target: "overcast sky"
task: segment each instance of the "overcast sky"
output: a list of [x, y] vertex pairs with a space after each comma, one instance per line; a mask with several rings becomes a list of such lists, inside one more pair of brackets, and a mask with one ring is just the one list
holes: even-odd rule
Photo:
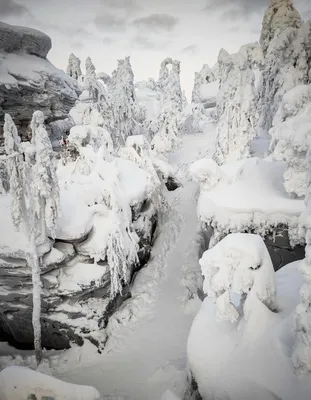
[[[241, 45], [258, 40], [264, 11], [270, 0], [0, 0], [0, 20], [8, 23], [36, 28], [48, 34], [52, 39], [53, 46], [48, 56], [49, 60], [62, 69], [66, 68], [69, 53], [74, 52], [84, 63], [85, 57], [90, 56], [98, 72], [106, 72], [110, 74], [117, 64], [116, 60], [130, 55], [135, 79], [140, 80], [150, 77], [157, 78], [161, 61], [168, 56], [181, 60], [182, 85], [189, 97], [193, 84], [194, 72], [200, 70], [203, 63], [215, 64], [219, 50], [223, 47], [230, 52], [237, 51]], [[311, 0], [296, 0], [294, 2], [304, 18], [311, 18]]]

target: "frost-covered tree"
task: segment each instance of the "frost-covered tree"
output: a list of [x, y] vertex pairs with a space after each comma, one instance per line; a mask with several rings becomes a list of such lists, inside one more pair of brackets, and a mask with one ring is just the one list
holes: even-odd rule
[[71, 53], [69, 57], [68, 64], [66, 72], [69, 76], [77, 80], [78, 80], [81, 75], [82, 75], [81, 66], [81, 60], [72, 53]]
[[260, 39], [260, 43], [262, 48], [265, 55], [272, 40], [281, 33], [288, 28], [299, 28], [301, 24], [301, 18], [299, 12], [294, 8], [292, 0], [271, 0], [270, 5], [266, 11], [263, 19], [262, 28]]
[[219, 121], [217, 127], [216, 149], [214, 155], [215, 161], [220, 164], [245, 158], [250, 156], [250, 147], [252, 140], [255, 136], [255, 129], [257, 98], [257, 92], [255, 86], [255, 76], [249, 63], [244, 54], [244, 49], [233, 55], [229, 55], [226, 51], [222, 49], [219, 54], [218, 59], [220, 83], [220, 89], [217, 98], [217, 112]]
[[152, 128], [156, 134], [155, 135], [152, 141], [152, 148], [159, 153], [165, 153], [170, 151], [175, 147], [178, 142], [177, 138], [178, 130], [178, 123], [183, 107], [182, 92], [180, 82], [180, 62], [176, 60], [166, 59], [165, 62], [165, 66], [172, 62], [172, 68], [169, 74], [166, 78], [165, 84], [162, 90], [161, 107], [160, 115]]
[[114, 128], [114, 133], [113, 138], [116, 145], [118, 146], [125, 143], [127, 137], [133, 134], [135, 127], [143, 122], [145, 118], [144, 110], [140, 107], [137, 101], [136, 96], [134, 82], [134, 76], [129, 57], [127, 57], [123, 60], [119, 60], [117, 69], [112, 73], [112, 88], [111, 99]]
[[194, 87], [192, 93], [192, 102], [195, 103], [200, 103], [201, 99], [200, 92], [202, 85], [210, 83], [215, 81], [216, 77], [213, 70], [210, 68], [208, 64], [204, 64], [202, 68], [199, 72], [195, 72]]
[[291, 1], [278, 1], [273, 5], [276, 11], [269, 24], [264, 20], [261, 43], [262, 43], [265, 56], [265, 66], [263, 71], [262, 84], [260, 92], [260, 101], [259, 105], [260, 115], [258, 126], [258, 132], [267, 133], [272, 126], [272, 122], [284, 94], [291, 89], [298, 85], [309, 83], [310, 59], [311, 51], [310, 47], [311, 27], [310, 22], [302, 24], [298, 11], [294, 9]]
[[284, 95], [273, 121], [273, 126], [270, 130], [271, 139], [270, 150], [274, 159], [278, 161], [286, 161], [287, 167], [284, 176], [284, 186], [287, 192], [295, 197], [301, 197], [306, 195], [308, 184], [308, 167], [307, 154], [309, 147], [309, 140], [311, 137], [311, 85], [301, 85], [295, 87]]
[[30, 143], [26, 142], [21, 145], [17, 130], [10, 116], [6, 114], [4, 127], [5, 147], [8, 158], [8, 169], [11, 177], [10, 182], [10, 189], [12, 197], [12, 219], [17, 228], [23, 223], [29, 238], [30, 248], [26, 259], [32, 270], [33, 294], [33, 314], [32, 321], [34, 332], [34, 344], [37, 362], [40, 363], [42, 355], [41, 342], [41, 325], [40, 321], [41, 307], [41, 287], [40, 272], [41, 260], [39, 248], [47, 243], [49, 237], [55, 238], [55, 228], [57, 219], [60, 213], [59, 196], [59, 191], [53, 152], [51, 143], [44, 125], [44, 114], [40, 111], [35, 111], [31, 123], [32, 138]]
[[169, 76], [170, 70], [169, 72], [168, 65], [172, 65], [173, 61], [172, 58], [169, 57], [162, 61], [160, 68], [158, 84], [161, 89], [165, 88], [166, 82]]
[[292, 358], [293, 363], [296, 373], [300, 375], [311, 374], [311, 183], [311, 142], [309, 136], [308, 145], [308, 155], [307, 159], [308, 167], [308, 181], [309, 185], [307, 191], [306, 202], [306, 208], [301, 217], [302, 227], [306, 235], [306, 256], [300, 269], [304, 276], [304, 283], [300, 292], [300, 297], [301, 301], [296, 309], [294, 325], [295, 331], [295, 344], [293, 349]]

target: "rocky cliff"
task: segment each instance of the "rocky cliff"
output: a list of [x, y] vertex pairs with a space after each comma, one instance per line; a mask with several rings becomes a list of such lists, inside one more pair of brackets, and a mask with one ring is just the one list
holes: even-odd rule
[[2, 141], [2, 133], [4, 114], [9, 113], [18, 127], [20, 133], [25, 140], [29, 137], [28, 127], [34, 110], [40, 110], [44, 113], [47, 123], [67, 118], [69, 111], [73, 106], [80, 92], [76, 81], [52, 65], [46, 58], [51, 46], [51, 39], [43, 33], [33, 29], [13, 26], [0, 22], [0, 146]]

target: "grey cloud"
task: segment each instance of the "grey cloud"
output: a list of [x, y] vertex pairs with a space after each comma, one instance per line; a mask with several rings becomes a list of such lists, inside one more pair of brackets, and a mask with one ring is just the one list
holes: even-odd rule
[[126, 10], [124, 11], [130, 12], [136, 10], [140, 8], [135, 0], [105, 0], [106, 5], [112, 8], [113, 8], [121, 10]]
[[261, 16], [263, 11], [269, 4], [269, 0], [216, 0], [218, 1], [213, 0], [209, 0], [206, 5], [204, 9], [207, 12], [219, 12], [223, 18], [227, 19], [234, 18], [242, 17], [246, 15], [257, 14], [258, 12]]
[[146, 36], [138, 35], [140, 36], [137, 36], [132, 39], [130, 44], [134, 47], [140, 49], [147, 50], [151, 49], [154, 51], [161, 49], [161, 50], [167, 47], [170, 43], [170, 41], [165, 41], [161, 40], [159, 41], [158, 39], [154, 41], [150, 38]]
[[182, 49], [182, 53], [195, 54], [197, 52], [198, 48], [198, 46], [194, 44], [187, 46]]
[[139, 28], [157, 31], [172, 31], [178, 22], [178, 19], [168, 14], [160, 13], [153, 13], [155, 14], [150, 14], [149, 16], [136, 19], [133, 21], [133, 25]]
[[113, 39], [110, 37], [104, 37], [102, 41], [104, 43], [102, 44], [108, 45], [113, 44], [111, 43], [115, 42], [115, 39]]
[[18, 16], [23, 14], [28, 13], [28, 12], [27, 8], [17, 3], [13, 0], [0, 0], [0, 15], [3, 16]]
[[98, 29], [104, 31], [120, 31], [124, 29], [126, 27], [127, 23], [126, 19], [122, 17], [120, 17], [111, 13], [106, 13], [97, 16], [94, 21], [95, 24]]

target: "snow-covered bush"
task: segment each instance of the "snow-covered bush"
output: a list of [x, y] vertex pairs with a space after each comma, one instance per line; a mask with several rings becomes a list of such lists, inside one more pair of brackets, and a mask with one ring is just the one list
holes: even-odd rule
[[190, 166], [189, 171], [191, 178], [195, 181], [201, 183], [201, 190], [209, 190], [217, 186], [217, 185], [222, 179], [226, 179], [226, 175], [224, 173], [214, 160], [205, 158], [195, 162]]
[[182, 134], [202, 133], [209, 122], [211, 122], [211, 118], [207, 114], [202, 104], [195, 103], [191, 103], [185, 107], [179, 117], [178, 122], [178, 129], [181, 135]]
[[[261, 237], [257, 235], [238, 233], [228, 235], [214, 247], [204, 253], [200, 261], [204, 278], [204, 291], [210, 298], [214, 299], [216, 304], [217, 320], [236, 322], [243, 318], [249, 320], [252, 314], [255, 315], [262, 310], [263, 305], [267, 307], [267, 312], [276, 310], [276, 291], [273, 266], [267, 249]], [[234, 304], [233, 296], [238, 295], [241, 301]]]
[[308, 183], [308, 167], [307, 154], [309, 147], [309, 139], [311, 136], [311, 85], [299, 85], [285, 94], [281, 102], [273, 122], [273, 126], [270, 130], [271, 139], [270, 150], [274, 159], [278, 161], [286, 161], [287, 168], [284, 174], [284, 185], [287, 192], [294, 196], [301, 197], [306, 195]]
[[42, 354], [41, 345], [41, 326], [40, 322], [41, 306], [41, 292], [40, 269], [42, 261], [38, 248], [48, 242], [49, 237], [55, 238], [57, 220], [60, 214], [59, 191], [53, 152], [51, 143], [44, 125], [44, 114], [40, 111], [36, 111], [33, 115], [31, 126], [32, 135], [31, 142], [21, 144], [16, 127], [10, 116], [6, 113], [4, 129], [5, 147], [8, 160], [7, 166], [10, 177], [10, 191], [12, 199], [12, 220], [18, 230], [23, 223], [29, 236], [30, 248], [27, 255], [27, 261], [32, 269], [33, 297], [33, 314], [34, 344], [37, 362], [41, 361]]
[[69, 57], [68, 64], [66, 72], [69, 76], [77, 80], [78, 80], [81, 75], [82, 75], [81, 66], [81, 60], [72, 53], [71, 53]]
[[219, 164], [242, 159], [250, 156], [250, 149], [251, 143], [256, 134], [255, 129], [257, 98], [257, 92], [255, 86], [255, 76], [247, 57], [245, 57], [245, 48], [230, 56], [223, 48], [219, 54], [218, 59], [220, 82], [220, 89], [217, 98], [217, 110], [218, 118], [216, 146], [214, 157], [215, 161]]

